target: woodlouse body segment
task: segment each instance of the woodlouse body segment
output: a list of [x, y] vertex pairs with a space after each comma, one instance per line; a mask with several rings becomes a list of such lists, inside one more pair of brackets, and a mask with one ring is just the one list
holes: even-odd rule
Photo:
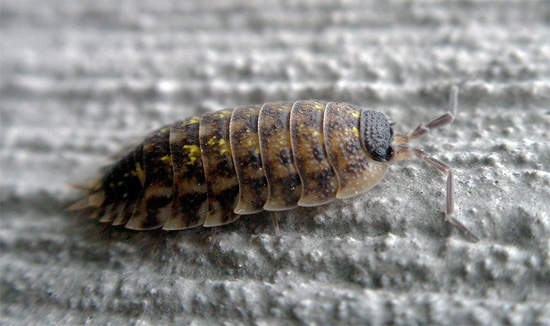
[[71, 206], [70, 210], [93, 207], [92, 217], [117, 225], [125, 225], [129, 229], [144, 230], [162, 227], [168, 231], [200, 226], [211, 227], [234, 222], [240, 215], [257, 213], [263, 210], [276, 211], [289, 209], [299, 206], [314, 206], [364, 193], [382, 179], [391, 163], [412, 157], [416, 157], [447, 175], [446, 217], [450, 223], [471, 238], [477, 239], [467, 228], [454, 218], [453, 177], [451, 168], [420, 150], [409, 147], [409, 142], [453, 121], [457, 111], [458, 87], [452, 87], [449, 112], [404, 134], [394, 134], [392, 126], [383, 114], [377, 111], [360, 109], [350, 104], [310, 100], [293, 102], [272, 102], [261, 105], [250, 105], [208, 113], [171, 124], [155, 131], [119, 161], [105, 169], [102, 176], [90, 186], [88, 196]]
[[207, 188], [199, 139], [199, 127], [201, 119], [198, 117], [193, 117], [182, 121], [178, 121], [172, 125], [170, 139], [170, 149], [174, 179], [173, 192], [173, 199], [171, 217], [163, 227], [167, 230], [175, 230], [188, 228], [203, 225], [208, 211], [208, 199]]
[[263, 165], [267, 179], [268, 187], [268, 199], [263, 209], [273, 211], [290, 209], [297, 207], [300, 199], [302, 190], [300, 178], [297, 170], [294, 164], [294, 158], [292, 152], [290, 129], [290, 117], [293, 102], [274, 102], [264, 104], [261, 109], [259, 119], [259, 123], [260, 129], [259, 133], [260, 147]]
[[143, 143], [143, 167], [144, 181], [141, 194], [138, 199], [132, 215], [126, 226], [131, 229], [141, 230], [146, 229], [155, 229], [163, 226], [169, 218], [171, 213], [173, 185], [173, 171], [170, 153], [170, 127], [164, 127], [152, 133]]
[[292, 147], [295, 164], [299, 174], [302, 185], [302, 194], [298, 204], [301, 206], [315, 206], [327, 203], [335, 199], [339, 184], [334, 171], [328, 160], [327, 152], [325, 148], [325, 141], [323, 125], [326, 103], [317, 101], [310, 100], [308, 101], [298, 101], [294, 103], [291, 113], [290, 122], [290, 131]]
[[199, 129], [199, 140], [208, 192], [208, 213], [205, 221], [203, 225], [207, 227], [221, 225], [229, 223], [239, 218], [239, 215], [234, 213], [239, 194], [239, 184], [231, 151], [229, 131], [232, 109], [203, 114]]
[[[123, 205], [122, 211], [116, 219], [114, 220], [113, 225], [126, 225], [131, 218], [137, 203], [138, 198], [140, 197], [145, 180], [144, 172], [142, 167], [143, 165], [143, 145], [139, 145], [114, 166], [119, 166], [122, 175], [126, 178], [126, 182], [128, 193], [123, 194], [122, 198], [118, 198], [118, 202]], [[106, 189], [106, 184], [104, 181], [102, 189]], [[105, 199], [109, 198], [109, 195], [105, 195]]]
[[268, 194], [267, 181], [263, 168], [259, 137], [258, 122], [261, 106], [257, 105], [237, 107], [233, 112], [230, 124], [230, 141], [233, 158], [239, 182], [240, 191], [238, 201], [235, 209], [235, 213], [240, 214], [250, 214], [262, 211], [267, 199]]
[[388, 163], [374, 161], [362, 145], [361, 141], [359, 119], [361, 115], [361, 110], [347, 103], [337, 103], [331, 102], [327, 104], [324, 119], [324, 126], [325, 142], [329, 160], [334, 168], [339, 181], [339, 189], [336, 196], [339, 199], [353, 197], [366, 191], [378, 183], [380, 179], [384, 176], [388, 168]]

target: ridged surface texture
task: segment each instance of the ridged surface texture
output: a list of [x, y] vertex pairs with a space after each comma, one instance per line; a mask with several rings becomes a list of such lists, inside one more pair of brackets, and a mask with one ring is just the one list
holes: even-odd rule
[[[269, 1], [22, 1], [0, 1], [0, 135], [0, 325], [174, 325], [333, 325], [436, 324], [511, 325], [550, 324], [550, 44], [550, 2], [461, 2]], [[459, 109], [455, 122], [412, 143], [454, 168], [456, 217], [481, 238], [476, 244], [467, 240], [444, 221], [445, 176], [416, 159], [394, 163], [382, 181], [361, 196], [332, 202], [327, 205], [245, 215], [227, 226], [176, 231], [133, 231], [117, 225], [129, 223], [131, 217], [118, 211], [179, 212], [163, 222], [175, 229], [205, 223], [204, 191], [216, 193], [190, 163], [200, 152], [202, 134], [192, 119], [226, 108], [239, 108], [246, 116], [249, 104], [317, 99], [320, 105], [345, 102], [384, 113], [395, 122], [395, 132], [405, 132], [444, 113], [450, 88], [460, 84]], [[142, 170], [112, 196], [140, 196], [132, 207], [119, 207], [104, 216], [106, 224], [63, 210], [83, 194], [67, 184], [90, 181], [100, 168], [147, 136], [148, 143], [121, 164], [133, 170], [132, 162], [143, 161]], [[234, 201], [242, 211], [254, 211], [269, 194], [251, 187], [244, 197]], [[296, 199], [291, 189], [268, 189], [275, 192], [286, 191], [288, 203], [305, 204], [322, 200], [310, 191], [320, 184], [299, 188], [310, 196]], [[181, 167], [171, 180], [146, 179], [164, 171], [157, 160]], [[242, 144], [262, 145], [262, 139], [231, 132], [231, 127], [215, 132], [244, 140]], [[247, 161], [235, 161], [228, 184], [243, 176], [259, 179], [245, 172]], [[331, 173], [307, 160], [299, 161], [289, 152], [297, 170]], [[171, 146], [187, 147], [169, 159], [156, 155], [159, 139], [166, 150]], [[166, 200], [170, 182], [181, 185], [179, 201]], [[352, 151], [354, 146], [334, 143], [319, 155], [331, 156], [330, 148]], [[132, 189], [147, 182], [157, 191], [137, 194]], [[217, 141], [216, 150], [240, 151]], [[334, 185], [326, 182], [325, 196], [335, 195]], [[341, 160], [339, 168], [352, 170], [357, 167]], [[312, 115], [307, 123], [318, 127], [318, 116]], [[249, 120], [234, 129], [254, 127]], [[161, 133], [162, 126], [171, 126], [172, 133]], [[338, 191], [338, 197], [347, 197], [352, 191]], [[301, 137], [315, 147], [316, 138]]]

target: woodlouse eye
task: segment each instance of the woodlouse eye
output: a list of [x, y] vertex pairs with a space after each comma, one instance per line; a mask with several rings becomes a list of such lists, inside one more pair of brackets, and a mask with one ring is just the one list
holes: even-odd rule
[[391, 147], [386, 147], [388, 148], [382, 147], [380, 147], [371, 153], [373, 159], [380, 162], [384, 162], [389, 161], [393, 153], [393, 151]]

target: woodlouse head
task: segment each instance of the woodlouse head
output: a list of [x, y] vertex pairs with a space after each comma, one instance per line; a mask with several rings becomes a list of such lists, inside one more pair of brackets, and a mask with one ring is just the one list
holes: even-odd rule
[[376, 161], [383, 162], [388, 162], [392, 160], [394, 153], [394, 151], [391, 145], [393, 141], [394, 132], [390, 123], [386, 117], [380, 112], [373, 110], [363, 110], [361, 116], [360, 124], [361, 130], [361, 137], [363, 145], [371, 158]]

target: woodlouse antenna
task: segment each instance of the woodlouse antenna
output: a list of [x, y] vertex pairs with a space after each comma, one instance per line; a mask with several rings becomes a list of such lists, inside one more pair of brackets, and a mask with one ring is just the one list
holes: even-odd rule
[[403, 160], [408, 158], [415, 157], [437, 169], [447, 175], [446, 188], [446, 209], [445, 216], [447, 220], [467, 237], [476, 241], [480, 239], [470, 231], [460, 222], [454, 218], [454, 179], [452, 170], [449, 166], [438, 160], [430, 156], [423, 150], [409, 147], [408, 144], [411, 140], [419, 138], [425, 135], [431, 130], [439, 128], [448, 124], [452, 123], [457, 113], [458, 103], [458, 98], [459, 88], [455, 84], [451, 89], [449, 104], [449, 111], [443, 115], [426, 124], [421, 124], [411, 131], [404, 135], [396, 134], [394, 143], [396, 144], [394, 160]]
[[453, 122], [455, 117], [457, 113], [458, 101], [458, 94], [459, 90], [458, 86], [454, 85], [451, 89], [449, 104], [449, 111], [437, 118], [433, 120], [426, 124], [421, 124], [411, 131], [404, 135], [398, 134], [395, 137], [395, 144], [408, 144], [411, 140], [419, 138], [427, 134], [431, 130], [443, 127], [444, 126]]

